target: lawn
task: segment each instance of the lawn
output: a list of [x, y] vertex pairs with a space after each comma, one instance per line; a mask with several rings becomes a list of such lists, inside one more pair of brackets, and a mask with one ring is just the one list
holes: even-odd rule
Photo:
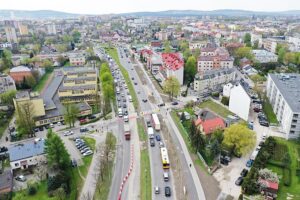
[[47, 81], [53, 72], [46, 72], [41, 78], [38, 83], [37, 83], [33, 89], [33, 91], [37, 92], [41, 92], [44, 88], [46, 83], [47, 83]]
[[233, 113], [229, 111], [229, 110], [222, 106], [217, 103], [216, 103], [211, 100], [208, 100], [203, 102], [198, 106], [201, 108], [206, 108], [210, 110], [224, 118], [225, 118], [229, 115], [233, 115]]
[[[94, 199], [99, 200], [106, 200], [108, 197], [110, 189], [112, 179], [113, 175], [114, 163], [115, 155], [114, 153], [110, 162], [109, 160], [108, 166], [105, 170], [105, 175], [102, 180], [99, 179], [97, 183], [96, 190], [94, 195]], [[115, 146], [117, 140], [115, 136], [113, 136], [113, 146]]]
[[140, 179], [140, 187], [141, 199], [144, 200], [148, 200], [152, 199], [152, 195], [151, 178], [150, 162], [149, 153], [147, 147], [147, 136], [145, 132], [144, 127], [141, 120], [137, 121], [138, 128], [138, 132], [140, 140], [141, 141], [145, 142], [145, 146], [144, 150], [142, 147], [141, 152], [140, 169], [141, 174]]
[[[279, 154], [274, 156], [274, 159], [281, 160], [282, 156], [287, 152], [290, 154], [291, 158], [291, 171], [292, 175], [291, 186], [285, 186], [284, 187], [283, 182], [280, 178], [280, 181], [278, 196], [278, 199], [287, 199], [287, 195], [288, 193], [295, 196], [294, 197], [293, 199], [300, 199], [300, 188], [299, 177], [296, 176], [296, 169], [298, 165], [297, 160], [299, 159], [298, 148], [300, 148], [300, 145], [295, 142], [296, 141], [291, 141], [285, 140], [281, 138], [276, 138], [276, 140], [279, 145], [280, 146], [276, 146], [274, 154]], [[268, 164], [267, 167], [278, 174], [281, 179], [283, 172], [282, 168], [272, 165]]]
[[133, 104], [136, 110], [138, 107], [138, 103], [137, 96], [134, 89], [131, 81], [127, 71], [121, 64], [119, 60], [118, 53], [116, 49], [117, 48], [105, 48], [106, 52], [113, 58], [118, 65], [124, 78], [129, 90], [131, 96], [133, 101]]
[[267, 98], [264, 102], [263, 100], [263, 110], [266, 115], [267, 118], [270, 124], [278, 124], [278, 121], [271, 105], [268, 100]]
[[5, 131], [8, 127], [11, 120], [13, 116], [13, 115], [9, 117], [7, 121], [5, 121], [1, 120], [0, 129], [0, 139], [2, 137]]

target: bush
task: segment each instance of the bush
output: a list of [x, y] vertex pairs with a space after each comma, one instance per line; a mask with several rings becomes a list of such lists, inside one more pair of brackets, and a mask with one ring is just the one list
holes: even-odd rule
[[240, 194], [238, 200], [243, 200], [243, 194]]
[[212, 92], [212, 96], [217, 98], [218, 96], [219, 98], [219, 93], [218, 92], [214, 92], [213, 94]]
[[284, 168], [285, 164], [279, 161], [276, 161], [272, 159], [271, 159], [267, 162], [270, 164], [276, 166], [280, 168]]
[[291, 170], [288, 168], [283, 168], [283, 182], [285, 186], [290, 186], [291, 184]]
[[221, 100], [221, 103], [224, 105], [228, 106], [229, 104], [229, 98], [224, 96], [223, 96]]
[[300, 176], [300, 168], [297, 168], [296, 171], [296, 175], [299, 176]]
[[28, 191], [28, 195], [32, 195], [31, 196], [36, 194], [37, 190], [36, 187], [31, 185], [30, 187], [29, 185]]

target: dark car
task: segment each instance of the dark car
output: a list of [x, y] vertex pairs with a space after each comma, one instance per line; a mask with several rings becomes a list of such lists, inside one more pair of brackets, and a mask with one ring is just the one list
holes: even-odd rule
[[126, 102], [124, 105], [123, 103], [123, 108], [127, 108]]
[[150, 121], [147, 121], [147, 127], [151, 127], [152, 126]]
[[130, 78], [133, 80], [134, 80], [134, 77]]
[[40, 126], [39, 129], [39, 131], [43, 131], [44, 130], [43, 126]]
[[39, 128], [34, 128], [34, 132], [38, 132], [39, 130]]
[[165, 106], [165, 103], [160, 103], [162, 104], [158, 104], [159, 107]]
[[174, 105], [178, 105], [178, 102], [175, 101], [170, 104]]
[[259, 121], [259, 124], [262, 126], [269, 127], [269, 123], [267, 121], [263, 120]]
[[151, 138], [150, 141], [150, 146], [153, 147], [155, 146], [155, 142], [153, 138]]
[[248, 170], [247, 169], [243, 169], [240, 174], [243, 178], [244, 177], [247, 176], [248, 172]]
[[135, 82], [134, 85], [137, 85], [137, 82]]
[[141, 100], [145, 103], [149, 100], [146, 99]]
[[72, 161], [71, 159], [71, 166], [73, 167], [77, 167], [77, 162], [74, 158]]
[[168, 186], [166, 186], [165, 189], [165, 195], [166, 197], [170, 197], [171, 195], [171, 188]]
[[227, 166], [229, 162], [229, 161], [225, 159], [222, 157], [220, 159], [220, 163]]
[[89, 119], [95, 119], [97, 117], [94, 115], [92, 115], [87, 118]]
[[157, 141], [161, 141], [161, 139], [160, 135], [156, 135], [156, 139]]
[[45, 125], [45, 128], [48, 129], [49, 129], [49, 124]]
[[243, 183], [243, 177], [239, 177], [235, 182], [236, 185], [239, 186]]
[[247, 161], [246, 165], [247, 167], [251, 167], [253, 163], [253, 159], [252, 161], [251, 159]]

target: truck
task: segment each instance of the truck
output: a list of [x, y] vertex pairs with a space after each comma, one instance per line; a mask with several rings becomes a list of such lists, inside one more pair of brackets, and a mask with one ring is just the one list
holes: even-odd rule
[[154, 139], [154, 131], [152, 127], [148, 127], [147, 131], [149, 139]]
[[124, 135], [126, 140], [130, 140], [131, 134], [131, 133], [130, 129], [129, 124], [124, 124]]
[[157, 114], [154, 113], [151, 115], [152, 119], [153, 126], [156, 131], [159, 131], [160, 129], [160, 122], [158, 117]]

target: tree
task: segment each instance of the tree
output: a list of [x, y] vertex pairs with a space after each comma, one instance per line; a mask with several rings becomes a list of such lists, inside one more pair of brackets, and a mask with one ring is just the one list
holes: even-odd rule
[[58, 44], [60, 45], [56, 45], [56, 48], [59, 53], [61, 53], [66, 52], [68, 48], [67, 45], [63, 44]]
[[61, 188], [56, 189], [53, 194], [56, 198], [58, 200], [65, 200], [66, 198], [66, 193], [64, 189], [65, 188], [59, 187]]
[[285, 154], [282, 159], [282, 162], [284, 165], [286, 169], [290, 164], [291, 162], [291, 159], [289, 153], [288, 152], [286, 153]]
[[68, 59], [67, 58], [63, 56], [59, 56], [57, 59], [57, 60], [60, 64], [62, 66], [66, 64], [64, 63], [66, 63]]
[[164, 43], [164, 52], [166, 53], [170, 53], [171, 52], [170, 43], [167, 39]]
[[78, 107], [74, 104], [69, 103], [64, 106], [64, 120], [65, 120], [68, 125], [69, 123], [69, 127], [74, 127], [75, 123], [76, 120], [79, 113], [79, 111]]
[[72, 32], [73, 41], [76, 43], [78, 43], [79, 42], [81, 37], [81, 33], [79, 31], [75, 30]]
[[37, 83], [35, 78], [32, 76], [27, 76], [25, 79], [25, 83], [27, 87], [32, 88], [37, 84], [35, 83]]
[[284, 61], [285, 64], [295, 63], [296, 62], [296, 58], [294, 53], [290, 52], [289, 52], [285, 54]]
[[12, 55], [10, 51], [6, 49], [4, 49], [2, 54], [1, 65], [0, 71], [4, 71], [2, 70], [7, 69], [11, 67], [12, 66], [12, 62], [11, 57]]
[[251, 51], [252, 50], [251, 47], [242, 47], [238, 48], [235, 52], [235, 56], [239, 59], [241, 59], [245, 57], [250, 60], [253, 60], [254, 56]]
[[199, 57], [201, 53], [200, 48], [196, 48], [193, 52], [194, 57], [197, 58]]
[[185, 80], [184, 81], [189, 84], [193, 81], [195, 76], [197, 72], [197, 65], [196, 58], [193, 56], [189, 56], [184, 68], [184, 76]]
[[272, 170], [265, 168], [264, 169], [260, 169], [259, 172], [259, 177], [260, 177], [265, 180], [267, 180], [273, 182], [279, 183], [279, 179], [276, 173], [275, 174]]
[[34, 132], [33, 130], [35, 126], [34, 115], [34, 106], [31, 101], [27, 101], [25, 102], [17, 103], [16, 105], [17, 117], [16, 124], [17, 122], [18, 131], [21, 135], [26, 134], [30, 137], [35, 136]]
[[50, 128], [47, 134], [47, 138], [45, 141], [45, 150], [48, 163], [49, 166], [55, 169], [65, 170], [65, 169], [69, 168], [71, 160], [70, 161], [70, 156], [68, 153], [62, 140], [58, 135], [52, 132], [52, 128], [51, 130]]
[[283, 63], [284, 61], [285, 55], [286, 53], [286, 49], [284, 48], [280, 48], [278, 51], [278, 62]]
[[245, 155], [247, 153], [255, 146], [256, 138], [255, 134], [252, 130], [248, 129], [245, 125], [241, 124], [235, 124], [225, 129], [224, 135], [224, 139], [222, 143], [226, 146], [233, 148], [233, 151], [238, 153], [239, 154]]
[[253, 49], [258, 49], [259, 41], [257, 40], [255, 40], [253, 45]]
[[34, 45], [32, 51], [33, 49], [33, 51], [35, 55], [39, 53], [41, 50], [41, 44], [38, 43]]
[[16, 94], [17, 91], [15, 90], [9, 90], [5, 92], [1, 94], [0, 93], [0, 98], [2, 103], [8, 105], [13, 106], [13, 99], [15, 98]]
[[180, 84], [177, 78], [173, 76], [171, 76], [165, 80], [163, 85], [163, 89], [165, 93], [169, 94], [170, 99], [172, 100], [174, 96], [178, 96], [180, 92]]
[[244, 36], [244, 43], [245, 43], [247, 47], [251, 47], [251, 34], [250, 33], [246, 33]]
[[229, 97], [223, 96], [221, 100], [221, 103], [224, 105], [228, 106], [229, 104]]

